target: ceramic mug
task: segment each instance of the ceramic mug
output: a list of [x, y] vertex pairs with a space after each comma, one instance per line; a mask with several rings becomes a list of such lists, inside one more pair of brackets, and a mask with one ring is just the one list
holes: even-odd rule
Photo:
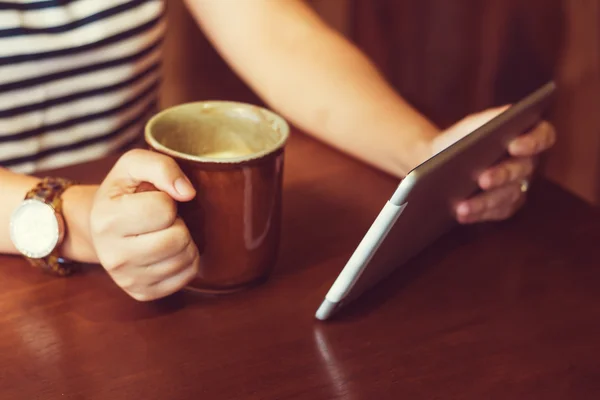
[[289, 126], [283, 118], [269, 110], [250, 104], [220, 101], [206, 101], [179, 105], [160, 112], [149, 121], [145, 130], [145, 140], [151, 150], [162, 153], [175, 159], [198, 193], [192, 201], [178, 203], [178, 212], [185, 222], [200, 252], [200, 271], [188, 288], [207, 293], [224, 293], [238, 291], [265, 281], [275, 265], [279, 251], [282, 205], [282, 189], [285, 146], [290, 132]]

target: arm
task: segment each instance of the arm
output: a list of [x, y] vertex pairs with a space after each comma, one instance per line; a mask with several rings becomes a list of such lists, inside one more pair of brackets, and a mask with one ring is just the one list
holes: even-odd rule
[[272, 107], [301, 129], [327, 143], [395, 176], [402, 177], [413, 167], [431, 155], [429, 141], [440, 132], [435, 126], [394, 92], [370, 61], [348, 41], [327, 26], [311, 8], [299, 0], [274, 1], [264, 0], [243, 1], [227, 0], [187, 0], [188, 5], [211, 41], [236, 72]]
[[[199, 253], [184, 222], [178, 216], [176, 202], [188, 201], [195, 196], [195, 191], [175, 161], [167, 156], [145, 150], [131, 150], [122, 156], [113, 167], [101, 185], [73, 185], [62, 194], [63, 210], [67, 233], [60, 251], [62, 256], [75, 261], [102, 264], [111, 277], [124, 291], [137, 300], [146, 301], [162, 297], [180, 290], [197, 274], [199, 263]], [[18, 254], [10, 239], [9, 223], [11, 215], [24, 198], [26, 193], [38, 183], [38, 178], [17, 174], [0, 167], [0, 185], [3, 189], [0, 210], [0, 254]], [[158, 190], [141, 190], [143, 182]]]
[[[73, 186], [65, 191], [62, 197], [63, 201], [63, 212], [65, 220], [67, 234], [61, 250], [63, 256], [78, 262], [98, 262], [97, 258], [90, 239], [89, 216], [96, 188], [95, 186]], [[10, 239], [9, 225], [12, 212], [19, 206], [28, 191], [36, 185], [39, 179], [34, 177], [14, 173], [0, 167], [0, 185], [2, 189], [2, 206], [0, 210], [0, 225], [2, 229], [0, 236], [0, 254], [18, 254]]]
[[[349, 154], [398, 177], [406, 175], [409, 170], [495, 116], [501, 110], [493, 109], [466, 118], [442, 132], [395, 93], [368, 59], [352, 44], [326, 25], [311, 8], [299, 0], [186, 0], [191, 11], [212, 42], [228, 63], [268, 104], [301, 129]], [[485, 192], [459, 204], [456, 210], [459, 221], [465, 223], [503, 219], [513, 214], [523, 202], [522, 181], [528, 179], [534, 167], [534, 158], [552, 146], [556, 136], [552, 126], [544, 121], [534, 129], [514, 140], [508, 148], [511, 158], [484, 171], [478, 178], [478, 184]]]

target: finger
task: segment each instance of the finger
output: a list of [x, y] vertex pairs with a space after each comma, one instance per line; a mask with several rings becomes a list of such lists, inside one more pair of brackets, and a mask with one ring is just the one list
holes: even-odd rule
[[192, 280], [196, 277], [199, 263], [199, 259], [197, 257], [190, 266], [184, 269], [179, 273], [161, 281], [156, 284], [143, 289], [143, 290], [127, 292], [138, 301], [152, 301], [172, 294], [182, 289]]
[[142, 294], [152, 290], [152, 287], [167, 279], [171, 278], [182, 273], [186, 270], [192, 268], [197, 269], [199, 256], [195, 245], [192, 242], [184, 251], [174, 256], [151, 265], [137, 267], [113, 274], [113, 278], [118, 285], [128, 293], [135, 293]]
[[479, 186], [483, 189], [486, 190], [503, 186], [509, 183], [514, 183], [519, 182], [528, 177], [533, 173], [535, 166], [534, 159], [531, 157], [525, 157], [521, 158], [512, 158], [492, 167], [485, 171], [479, 176], [478, 181]]
[[112, 198], [128, 193], [134, 193], [138, 187], [145, 182], [168, 194], [174, 199], [180, 201], [190, 201], [195, 195], [195, 190], [188, 179], [175, 161], [171, 158], [165, 155], [145, 150], [136, 149], [130, 151], [123, 155], [115, 165], [106, 178], [102, 186], [106, 186], [106, 190]]
[[185, 287], [188, 283], [196, 277], [198, 272], [199, 266], [199, 258], [196, 258], [193, 263], [190, 267], [177, 274], [166, 279], [152, 286], [153, 292], [159, 295], [163, 296], [174, 293], [180, 290]]
[[182, 252], [193, 241], [187, 227], [182, 219], [178, 217], [172, 225], [166, 229], [137, 236], [126, 238], [127, 242], [127, 246], [131, 249], [129, 256], [132, 259], [136, 259], [138, 265], [151, 265], [172, 257]]
[[461, 223], [472, 223], [485, 221], [503, 210], [509, 209], [513, 209], [523, 195], [519, 185], [515, 184], [508, 185], [485, 192], [468, 200], [461, 202], [456, 208], [457, 220]]
[[196, 259], [199, 257], [198, 249], [194, 243], [190, 241], [190, 244], [180, 253], [172, 257], [151, 265], [141, 267], [141, 271], [144, 275], [144, 280], [148, 286], [153, 286], [164, 280], [168, 279], [178, 274], [191, 267], [197, 267]]
[[193, 241], [187, 228], [181, 218], [176, 218], [175, 222], [167, 229], [131, 237], [119, 238], [114, 244], [114, 251], [110, 252], [105, 252], [102, 262], [103, 266], [111, 273], [113, 273], [133, 267], [156, 264], [157, 263], [170, 258], [182, 252]]
[[556, 132], [553, 125], [546, 121], [542, 121], [531, 130], [531, 131], [520, 136], [511, 141], [508, 148], [510, 154], [514, 156], [529, 156], [541, 153], [554, 145], [556, 141]]
[[121, 237], [140, 235], [167, 229], [174, 224], [177, 217], [177, 204], [169, 195], [163, 192], [155, 191], [144, 191], [144, 192], [133, 194], [127, 194], [117, 197], [111, 201], [102, 205], [104, 218], [94, 222], [94, 231], [97, 233], [104, 233]]
[[496, 208], [490, 211], [481, 217], [481, 221], [499, 221], [507, 219], [511, 217], [524, 205], [525, 201], [525, 196], [521, 195], [517, 201], [511, 204], [504, 207]]

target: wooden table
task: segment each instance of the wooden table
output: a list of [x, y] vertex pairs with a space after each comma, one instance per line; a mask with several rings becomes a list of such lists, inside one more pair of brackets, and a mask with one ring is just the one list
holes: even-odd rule
[[[396, 182], [299, 134], [291, 140], [287, 156], [283, 241], [279, 266], [268, 283], [246, 292], [220, 298], [205, 298], [185, 292], [154, 303], [139, 303], [126, 296], [98, 266], [69, 279], [55, 279], [38, 273], [17, 257], [0, 256], [0, 396], [1, 400], [66, 399], [130, 400], [137, 399], [522, 399], [599, 399], [600, 389], [600, 213], [547, 182], [538, 183], [525, 210], [509, 222], [456, 229], [363, 298], [361, 302], [328, 323], [319, 323], [312, 317], [323, 296]], [[60, 171], [79, 180], [99, 181], [110, 165], [110, 159]]]

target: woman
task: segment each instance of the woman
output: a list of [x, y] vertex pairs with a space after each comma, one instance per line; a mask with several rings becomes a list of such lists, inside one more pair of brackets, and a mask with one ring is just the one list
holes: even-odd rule
[[[101, 263], [117, 284], [134, 298], [143, 301], [162, 297], [181, 289], [198, 270], [198, 253], [183, 222], [175, 216], [175, 201], [189, 201], [196, 193], [172, 159], [139, 149], [124, 154], [100, 186], [79, 186], [63, 180], [42, 181], [27, 175], [38, 170], [91, 160], [128, 147], [139, 138], [146, 120], [155, 111], [160, 73], [161, 39], [166, 25], [163, 20], [164, 2], [157, 0], [25, 0], [0, 2], [0, 166], [0, 180], [3, 190], [0, 212], [0, 253], [24, 253], [34, 264], [67, 274], [68, 264], [57, 263], [57, 256], [76, 261]], [[277, 1], [187, 0], [187, 5], [202, 29], [231, 66], [271, 106], [304, 131], [376, 167], [400, 177], [421, 162], [496, 115], [499, 108], [468, 117], [443, 133], [390, 88], [367, 58], [341, 36], [327, 26], [300, 0]], [[546, 121], [510, 144], [511, 159], [484, 172], [479, 178], [483, 193], [458, 205], [457, 219], [463, 223], [503, 219], [513, 214], [524, 200], [520, 187], [534, 169], [533, 157], [554, 144], [554, 130]], [[41, 219], [34, 208], [19, 208], [26, 194], [57, 203], [66, 224], [67, 237], [50, 239], [52, 232], [30, 231], [24, 223], [9, 231], [10, 216], [18, 208], [23, 221]], [[141, 182], [153, 183], [160, 191], [135, 193]]]

